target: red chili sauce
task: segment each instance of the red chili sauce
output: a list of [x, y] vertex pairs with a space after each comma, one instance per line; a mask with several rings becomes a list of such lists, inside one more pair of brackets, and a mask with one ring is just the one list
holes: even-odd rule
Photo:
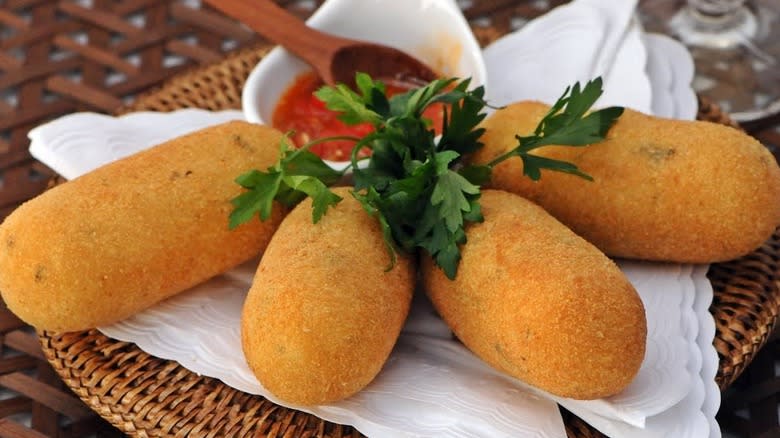
[[[347, 125], [338, 119], [339, 113], [326, 108], [324, 103], [314, 96], [314, 92], [324, 85], [315, 73], [311, 72], [299, 76], [282, 96], [274, 111], [272, 118], [272, 125], [283, 132], [294, 131], [292, 140], [297, 148], [313, 140], [328, 137], [344, 135], [362, 137], [373, 131], [373, 127], [369, 124]], [[354, 141], [344, 140], [335, 140], [313, 145], [310, 151], [327, 160], [336, 161], [349, 161]], [[440, 133], [443, 119], [443, 105], [438, 103], [427, 107], [422, 115], [432, 121], [435, 132]], [[388, 97], [408, 91], [413, 86], [384, 80]], [[357, 155], [362, 158], [369, 155], [370, 151], [366, 148]]]

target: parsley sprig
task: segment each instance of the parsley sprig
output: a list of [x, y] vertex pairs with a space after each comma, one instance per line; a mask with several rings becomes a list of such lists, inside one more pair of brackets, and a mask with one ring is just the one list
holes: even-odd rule
[[270, 217], [274, 199], [289, 207], [293, 206], [307, 196], [313, 198], [313, 222], [318, 222], [329, 206], [341, 201], [341, 197], [330, 191], [328, 187], [338, 182], [343, 175], [329, 166], [318, 156], [307, 149], [318, 142], [314, 141], [305, 148], [294, 149], [289, 146], [288, 137], [283, 137], [280, 143], [280, 160], [265, 171], [252, 170], [239, 176], [235, 181], [247, 190], [232, 200], [234, 208], [229, 217], [229, 227], [232, 229], [249, 220], [257, 213], [262, 221]]
[[[537, 181], [544, 170], [566, 172], [588, 179], [593, 179], [571, 163], [532, 154], [533, 150], [546, 145], [583, 146], [601, 141], [624, 109], [615, 107], [588, 112], [603, 92], [600, 77], [581, 87], [578, 83], [566, 89], [530, 136], [516, 136], [518, 146], [485, 165], [463, 165], [463, 156], [482, 147], [480, 138], [484, 131], [479, 125], [490, 106], [484, 99], [484, 87], [469, 90], [470, 80], [439, 79], [419, 88], [387, 98], [384, 84], [358, 72], [355, 91], [344, 85], [320, 88], [315, 94], [329, 109], [340, 112], [340, 119], [347, 124], [370, 123], [374, 128], [373, 132], [361, 138], [355, 138], [350, 165], [340, 171], [334, 170], [308, 150], [314, 143], [331, 139], [321, 139], [294, 150], [287, 146], [287, 138], [282, 141], [280, 161], [263, 172], [254, 169], [236, 180], [246, 191], [232, 201], [235, 208], [230, 217], [230, 226], [234, 227], [249, 220], [257, 213], [263, 221], [269, 217], [274, 199], [290, 207], [309, 195], [313, 200], [313, 222], [317, 222], [328, 209], [342, 199], [328, 189], [351, 170], [354, 183], [353, 195], [368, 213], [378, 218], [390, 253], [400, 250], [409, 253], [422, 249], [428, 252], [449, 278], [455, 277], [460, 259], [460, 246], [466, 243], [465, 227], [467, 223], [483, 221], [479, 203], [480, 187], [488, 181], [493, 167], [504, 160], [517, 157], [523, 161], [523, 174]], [[437, 102], [446, 103], [441, 136], [437, 138], [430, 121], [423, 117], [423, 110]], [[364, 148], [372, 150], [367, 165], [362, 165], [357, 153]]]

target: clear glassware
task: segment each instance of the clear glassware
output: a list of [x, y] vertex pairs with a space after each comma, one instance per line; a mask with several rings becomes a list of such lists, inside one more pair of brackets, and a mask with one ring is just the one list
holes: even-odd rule
[[646, 31], [665, 33], [678, 39], [688, 47], [694, 59], [696, 70], [693, 86], [697, 93], [712, 100], [739, 122], [751, 122], [780, 113], [780, 0], [639, 0], [639, 14]]

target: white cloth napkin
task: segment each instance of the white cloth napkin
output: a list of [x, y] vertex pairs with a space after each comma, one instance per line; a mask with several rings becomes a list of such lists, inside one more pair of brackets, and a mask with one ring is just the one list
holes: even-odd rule
[[603, 77], [605, 92], [596, 104], [600, 106], [620, 105], [647, 113], [651, 110], [652, 91], [650, 81], [645, 71], [646, 50], [641, 38], [641, 29], [633, 17], [636, 1], [578, 0], [556, 8], [528, 23], [522, 28], [493, 42], [483, 52], [488, 73], [486, 97], [494, 105], [501, 106], [520, 100], [538, 100], [551, 104], [555, 102], [565, 88], [577, 82], [584, 83], [599, 76]]

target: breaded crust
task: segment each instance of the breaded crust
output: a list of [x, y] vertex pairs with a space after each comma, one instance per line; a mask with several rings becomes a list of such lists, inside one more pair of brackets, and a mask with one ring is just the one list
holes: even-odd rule
[[248, 364], [264, 388], [280, 399], [292, 404], [311, 405], [331, 402], [348, 397], [368, 385], [380, 371], [396, 342], [409, 310], [414, 284], [414, 270], [410, 259], [399, 256], [392, 270], [387, 271], [391, 261], [376, 219], [368, 215], [344, 187], [334, 190], [344, 199], [316, 224], [312, 224], [311, 199], [306, 199], [284, 219], [262, 258], [243, 308], [242, 319], [242, 345]]
[[428, 256], [423, 258], [422, 270], [425, 288], [435, 307], [459, 339], [472, 351], [490, 365], [529, 384], [559, 396], [581, 399], [601, 398], [621, 392], [636, 376], [644, 357], [646, 338], [646, 319], [643, 305], [636, 291], [616, 265], [593, 246], [575, 234], [536, 205], [514, 194], [484, 189], [481, 200], [485, 222], [470, 224], [466, 230], [467, 242], [462, 248], [462, 257], [456, 278], [450, 281]]
[[277, 207], [271, 219], [265, 222], [254, 220], [232, 231], [228, 230], [228, 216], [232, 209], [230, 200], [243, 190], [233, 181], [239, 174], [254, 168], [265, 169], [277, 160], [281, 133], [273, 129], [242, 122], [231, 122], [199, 131], [170, 141], [107, 165], [49, 190], [19, 207], [0, 225], [0, 291], [9, 308], [26, 322], [40, 329], [59, 331], [75, 331], [113, 323], [201, 282], [255, 256], [263, 250], [283, 215], [282, 208]]
[[[662, 119], [626, 110], [609, 132], [606, 141], [584, 147], [542, 147], [532, 153], [572, 162], [595, 179], [592, 183], [573, 175], [544, 170], [541, 179], [535, 182], [522, 175], [522, 160], [512, 158], [498, 165], [494, 170], [490, 186], [522, 195], [541, 205], [550, 213], [610, 256], [640, 259], [694, 263], [708, 263], [733, 259], [751, 252], [768, 239], [780, 223], [780, 169], [771, 153], [752, 137], [733, 128], [709, 122]], [[549, 108], [537, 102], [519, 102], [498, 111], [485, 120], [484, 147], [470, 158], [475, 163], [485, 163], [516, 145], [515, 134], [523, 135], [532, 132]]]

